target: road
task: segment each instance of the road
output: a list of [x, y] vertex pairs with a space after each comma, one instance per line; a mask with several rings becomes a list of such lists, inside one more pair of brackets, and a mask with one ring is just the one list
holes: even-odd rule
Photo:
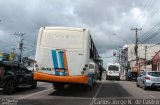
[[[115, 99], [119, 100], [122, 99], [126, 100], [127, 99], [159, 99], [160, 101], [160, 89], [152, 90], [144, 90], [141, 88], [136, 87], [136, 82], [132, 81], [124, 81], [126, 80], [122, 77], [120, 81], [112, 80], [106, 80], [104, 79], [105, 77], [103, 76], [103, 80], [101, 81], [97, 81], [92, 90], [91, 92], [88, 87], [82, 86], [76, 86], [74, 85], [70, 86], [66, 86], [65, 89], [61, 90], [55, 90], [53, 89], [51, 84], [49, 83], [42, 82], [38, 82], [38, 87], [35, 89], [30, 89], [26, 88], [18, 89], [14, 94], [10, 95], [3, 95], [1, 89], [0, 92], [0, 98], [2, 99], [1, 102], [5, 99], [15, 100], [15, 103], [17, 103], [17, 105], [86, 105], [105, 104], [111, 104], [111, 103], [111, 100]], [[119, 104], [124, 105], [123, 103], [119, 103]], [[109, 101], [106, 101], [106, 99], [109, 99]], [[110, 103], [108, 103], [106, 102], [110, 102]]]

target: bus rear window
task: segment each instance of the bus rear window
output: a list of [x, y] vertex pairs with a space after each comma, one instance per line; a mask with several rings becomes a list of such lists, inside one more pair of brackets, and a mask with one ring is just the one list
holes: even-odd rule
[[119, 71], [119, 66], [113, 65], [109, 65], [108, 68], [108, 70], [117, 71]]
[[42, 47], [60, 48], [83, 48], [84, 44], [83, 46], [84, 40], [84, 33], [79, 31], [62, 30], [44, 30], [42, 35], [41, 44]]

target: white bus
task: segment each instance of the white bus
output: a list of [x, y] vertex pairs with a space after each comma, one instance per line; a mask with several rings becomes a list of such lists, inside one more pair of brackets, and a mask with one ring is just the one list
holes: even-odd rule
[[106, 71], [106, 80], [109, 79], [113, 78], [114, 79], [120, 80], [120, 78], [121, 68], [119, 63], [108, 63]]
[[81, 28], [65, 27], [41, 27], [39, 31], [36, 51], [34, 69], [34, 79], [37, 81], [44, 81], [53, 83], [53, 86], [57, 89], [62, 88], [67, 84], [77, 83], [78, 84], [84, 84], [90, 86], [91, 88], [93, 84], [93, 80], [94, 76], [91, 75], [93, 74], [89, 72], [89, 66], [90, 60], [92, 60], [98, 64], [102, 64], [98, 62], [99, 60], [99, 56], [95, 46], [92, 40], [89, 30]]

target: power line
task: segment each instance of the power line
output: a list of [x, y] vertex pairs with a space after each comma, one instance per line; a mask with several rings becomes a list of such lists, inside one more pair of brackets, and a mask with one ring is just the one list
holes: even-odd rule
[[[148, 11], [151, 10], [151, 9], [156, 2], [154, 1], [152, 2], [150, 2], [150, 6], [148, 5], [150, 7], [148, 7]], [[147, 14], [148, 13], [144, 13], [142, 17], [140, 17], [138, 21], [142, 21], [143, 19]], [[148, 6], [147, 5], [148, 3], [149, 5], [149, 1], [147, 1], [147, 2], [143, 9]], [[147, 39], [151, 37], [151, 35], [147, 35], [147, 36], [146, 40]], [[159, 10], [155, 12], [154, 12], [152, 16], [156, 14]], [[147, 21], [142, 25], [144, 26], [147, 22]], [[138, 27], [138, 22], [137, 25]], [[140, 42], [142, 43], [141, 40]], [[144, 36], [143, 34], [142, 36]], [[153, 10], [153, 9], [152, 8], [152, 10]]]
[[[144, 42], [152, 36], [153, 34], [150, 33], [155, 33], [157, 31], [152, 31], [158, 27], [159, 29], [160, 23], [160, 22], [158, 23], [152, 27], [152, 28], [142, 35], [139, 37], [143, 39], [143, 40], [139, 42], [143, 43]], [[146, 36], [146, 38], [143, 37]]]
[[[134, 22], [135, 24], [133, 24], [129, 27], [133, 27], [137, 26], [136, 23], [137, 24], [140, 17], [141, 16], [138, 16], [136, 20], [136, 22]], [[144, 11], [144, 10], [147, 6], [149, 4], [150, 0], [148, 0], [145, 2], [145, 6], [144, 4], [142, 11]], [[128, 29], [128, 35], [130, 31]], [[137, 14], [139, 15], [141, 14]]]
[[[158, 9], [155, 9], [153, 10], [152, 8], [152, 11], [154, 11], [154, 13], [150, 15], [152, 15], [152, 17], [155, 16], [155, 14], [157, 14], [160, 10], [159, 8]], [[143, 23], [142, 27], [144, 27], [145, 24], [148, 23], [149, 21], [145, 21], [145, 23]], [[147, 36], [147, 38], [150, 37], [151, 35], [148, 34]], [[142, 35], [142, 38], [146, 34]], [[155, 4], [156, 2], [155, 2], [156, 0], [154, 2], [153, 4]], [[151, 29], [152, 32], [152, 29], [155, 29], [153, 28]], [[157, 24], [155, 25], [156, 26]], [[151, 8], [151, 7], [150, 7]], [[154, 10], [155, 10], [155, 11]], [[151, 20], [151, 19], [150, 19]], [[158, 24], [159, 24], [159, 23]], [[147, 34], [147, 33], [146, 33]]]
[[160, 29], [158, 29], [158, 30], [149, 36], [149, 37], [142, 41], [142, 43], [146, 41], [150, 40], [160, 33]]
[[149, 34], [150, 34], [151, 31], [155, 28], [160, 25], [160, 22], [155, 25], [149, 30], [145, 33], [140, 36], [140, 38], [144, 38], [144, 35]]
[[[136, 22], [135, 23], [132, 27], [135, 26], [137, 27], [138, 23], [141, 18], [142, 17], [144, 17], [140, 15], [140, 12]], [[151, 0], [147, 0], [147, 1], [144, 6], [142, 10], [143, 16], [145, 12], [144, 11], [147, 6]]]
[[155, 43], [159, 42], [160, 36], [159, 32], [155, 37], [148, 41], [150, 44], [150, 42], [153, 43], [154, 42]]
[[[139, 19], [139, 23], [141, 20], [142, 22], [145, 16], [146, 16], [148, 11], [151, 10], [151, 9], [155, 3], [155, 1], [154, 1], [150, 3], [150, 7], [149, 7], [147, 12], [142, 16], [143, 17]], [[138, 27], [138, 24], [135, 26]]]
[[[160, 10], [159, 7], [152, 15], [152, 19]], [[149, 22], [147, 21], [140, 27], [144, 27], [145, 24]]]

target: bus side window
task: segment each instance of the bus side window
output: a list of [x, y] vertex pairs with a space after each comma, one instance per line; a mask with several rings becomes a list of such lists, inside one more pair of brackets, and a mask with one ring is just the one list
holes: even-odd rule
[[91, 38], [90, 50], [90, 58], [93, 58], [93, 43]]
[[94, 59], [92, 60], [96, 62], [97, 59], [98, 61], [99, 57], [98, 52], [95, 46], [91, 37], [89, 38], [91, 38], [90, 51], [90, 58], [92, 59]]

